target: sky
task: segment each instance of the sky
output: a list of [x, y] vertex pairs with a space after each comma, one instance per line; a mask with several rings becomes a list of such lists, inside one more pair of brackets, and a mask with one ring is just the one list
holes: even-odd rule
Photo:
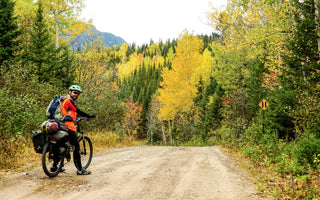
[[84, 10], [82, 12], [81, 18], [86, 21], [93, 19], [93, 24], [100, 32], [108, 32], [120, 37], [130, 44], [134, 43], [139, 46], [143, 44], [149, 44], [151, 39], [155, 42], [161, 40], [165, 42], [169, 39], [179, 38], [179, 35], [185, 30], [196, 35], [197, 34], [211, 34], [213, 30], [208, 24], [206, 13], [210, 11], [209, 3], [211, 2], [214, 7], [220, 8], [227, 3], [227, 0], [84, 0], [85, 6]]

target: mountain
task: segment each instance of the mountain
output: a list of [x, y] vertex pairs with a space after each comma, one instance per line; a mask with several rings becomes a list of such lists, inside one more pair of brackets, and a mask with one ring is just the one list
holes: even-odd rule
[[103, 39], [102, 40], [104, 45], [111, 47], [113, 47], [115, 45], [119, 45], [119, 46], [124, 43], [126, 43], [126, 41], [120, 37], [108, 32], [102, 32], [98, 31], [95, 27], [93, 27], [96, 31], [97, 35], [102, 36], [103, 36]]
[[97, 30], [95, 26], [91, 26], [90, 30], [85, 32], [79, 36], [75, 39], [71, 41], [70, 42], [71, 46], [73, 49], [74, 50], [82, 50], [84, 47], [85, 43], [92, 42], [93, 40], [97, 40], [98, 38], [102, 38], [103, 45], [107, 46], [112, 48], [114, 45], [118, 45], [121, 46], [121, 44], [126, 43], [127, 43], [125, 40], [120, 37], [108, 32], [102, 32], [98, 30]]

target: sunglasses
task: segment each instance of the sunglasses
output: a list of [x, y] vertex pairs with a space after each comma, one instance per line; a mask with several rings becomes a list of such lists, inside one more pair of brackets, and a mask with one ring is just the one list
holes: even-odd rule
[[81, 93], [74, 91], [73, 92], [74, 94], [79, 95]]

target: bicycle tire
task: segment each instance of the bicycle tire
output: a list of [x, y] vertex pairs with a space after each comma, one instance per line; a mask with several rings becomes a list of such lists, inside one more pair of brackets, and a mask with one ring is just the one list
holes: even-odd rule
[[79, 137], [78, 142], [79, 142], [80, 150], [80, 155], [82, 167], [83, 169], [87, 169], [91, 163], [93, 155], [93, 146], [91, 141], [89, 137], [85, 136], [83, 137]]
[[50, 169], [53, 164], [54, 160], [53, 159], [53, 152], [54, 144], [49, 144], [51, 143], [47, 142], [44, 147], [43, 149], [42, 156], [42, 164], [43, 170], [46, 175], [50, 177], [54, 177], [58, 175], [60, 171], [64, 164], [64, 159], [63, 156], [59, 162], [58, 167], [56, 171], [52, 172], [51, 171]]

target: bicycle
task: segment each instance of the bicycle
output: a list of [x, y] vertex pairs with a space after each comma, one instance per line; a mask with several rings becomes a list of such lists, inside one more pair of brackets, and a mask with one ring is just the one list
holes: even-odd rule
[[[55, 133], [51, 134], [47, 134], [43, 148], [42, 153], [42, 167], [46, 175], [50, 177], [54, 177], [58, 175], [61, 171], [65, 163], [65, 158], [69, 163], [71, 159], [71, 152], [73, 152], [74, 148], [68, 141], [68, 131], [64, 123], [59, 123], [60, 129]], [[91, 119], [84, 117], [79, 117], [76, 121], [77, 132], [78, 136], [78, 140], [80, 147], [80, 155], [82, 164], [84, 169], [87, 169], [91, 163], [93, 155], [93, 146], [91, 141], [89, 137], [84, 135], [84, 133], [80, 127], [80, 122]], [[58, 168], [54, 171], [52, 171], [51, 167], [53, 164], [55, 155], [58, 155], [59, 159]], [[33, 133], [34, 134], [37, 132]]]

